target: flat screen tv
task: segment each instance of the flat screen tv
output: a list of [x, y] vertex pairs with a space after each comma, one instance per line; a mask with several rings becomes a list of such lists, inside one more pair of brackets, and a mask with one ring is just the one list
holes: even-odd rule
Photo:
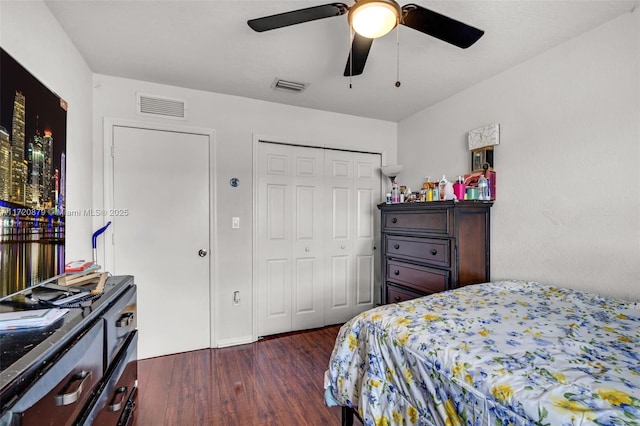
[[66, 123], [67, 103], [46, 87], [8, 54], [5, 50], [0, 48], [0, 298], [19, 291], [62, 273], [64, 269], [65, 217], [65, 179]]

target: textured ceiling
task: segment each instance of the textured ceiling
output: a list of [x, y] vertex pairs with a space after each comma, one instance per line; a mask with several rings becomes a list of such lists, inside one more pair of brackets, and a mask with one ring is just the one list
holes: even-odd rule
[[[363, 74], [351, 79], [342, 76], [351, 42], [346, 15], [316, 21], [262, 33], [253, 32], [245, 23], [249, 19], [326, 3], [321, 1], [219, 1], [215, 0], [185, 1], [47, 0], [46, 4], [86, 60], [93, 72], [336, 112], [393, 121], [398, 121], [546, 50], [631, 10], [639, 4], [640, 0], [627, 1], [581, 0], [563, 1], [545, 0], [441, 1], [419, 0], [415, 3], [484, 30], [485, 34], [475, 45], [463, 50], [404, 26], [374, 42]], [[305, 92], [296, 94], [273, 90], [270, 86], [276, 77], [310, 84]], [[398, 69], [401, 86], [396, 88]]]

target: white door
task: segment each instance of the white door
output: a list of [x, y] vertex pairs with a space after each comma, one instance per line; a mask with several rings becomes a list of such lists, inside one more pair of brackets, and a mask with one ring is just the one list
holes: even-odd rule
[[257, 154], [257, 272], [256, 279], [258, 336], [316, 327], [344, 322], [355, 314], [374, 306], [376, 295], [375, 265], [378, 261], [374, 250], [376, 235], [374, 223], [378, 213], [375, 206], [380, 200], [380, 155], [359, 153], [268, 143], [258, 143]]
[[113, 130], [113, 208], [127, 213], [113, 218], [114, 250], [114, 274], [134, 275], [138, 290], [137, 302], [139, 338], [138, 357], [145, 358], [210, 347], [209, 224], [210, 197], [209, 163], [210, 137], [205, 135], [115, 126]]
[[329, 150], [325, 152], [325, 186], [327, 204], [325, 241], [326, 269], [328, 280], [326, 287], [325, 308], [326, 324], [331, 324], [345, 322], [356, 314], [373, 307], [375, 303], [376, 240], [375, 221], [377, 214], [376, 204], [380, 201], [380, 156], [375, 154], [358, 153]]
[[323, 150], [259, 142], [258, 147], [258, 253], [258, 336], [288, 331], [323, 326], [323, 283], [322, 194]]

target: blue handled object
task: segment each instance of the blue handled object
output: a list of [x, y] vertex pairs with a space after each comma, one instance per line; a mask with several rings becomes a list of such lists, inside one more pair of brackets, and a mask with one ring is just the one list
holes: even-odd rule
[[92, 239], [93, 259], [94, 264], [98, 263], [97, 262], [97, 237], [106, 231], [106, 229], [110, 226], [111, 222], [110, 220], [106, 225], [102, 227], [93, 233]]

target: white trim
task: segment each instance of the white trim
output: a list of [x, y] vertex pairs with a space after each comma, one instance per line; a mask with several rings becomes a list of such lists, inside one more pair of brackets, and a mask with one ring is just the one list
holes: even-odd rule
[[260, 137], [253, 133], [252, 154], [252, 164], [253, 186], [252, 190], [253, 194], [252, 211], [252, 280], [251, 284], [252, 298], [252, 328], [251, 337], [252, 341], [257, 341], [258, 327], [257, 321], [258, 313], [258, 291], [257, 287], [258, 277], [258, 246], [257, 242], [258, 222], [258, 178], [258, 143], [260, 143]]
[[[210, 347], [216, 347], [217, 326], [219, 323], [218, 310], [215, 304], [217, 299], [218, 267], [218, 253], [217, 224], [216, 171], [217, 147], [215, 129], [185, 126], [178, 124], [169, 124], [105, 117], [103, 132], [104, 208], [107, 211], [113, 210], [113, 161], [112, 152], [114, 127], [122, 127], [202, 135], [209, 137], [209, 158], [210, 224], [209, 246], [210, 256], [209, 286], [210, 306]], [[111, 227], [104, 232], [103, 245], [104, 260], [103, 265], [105, 270], [113, 270], [114, 264], [113, 233]], [[105, 216], [103, 225], [112, 218]], [[105, 244], [109, 240], [112, 244]]]

